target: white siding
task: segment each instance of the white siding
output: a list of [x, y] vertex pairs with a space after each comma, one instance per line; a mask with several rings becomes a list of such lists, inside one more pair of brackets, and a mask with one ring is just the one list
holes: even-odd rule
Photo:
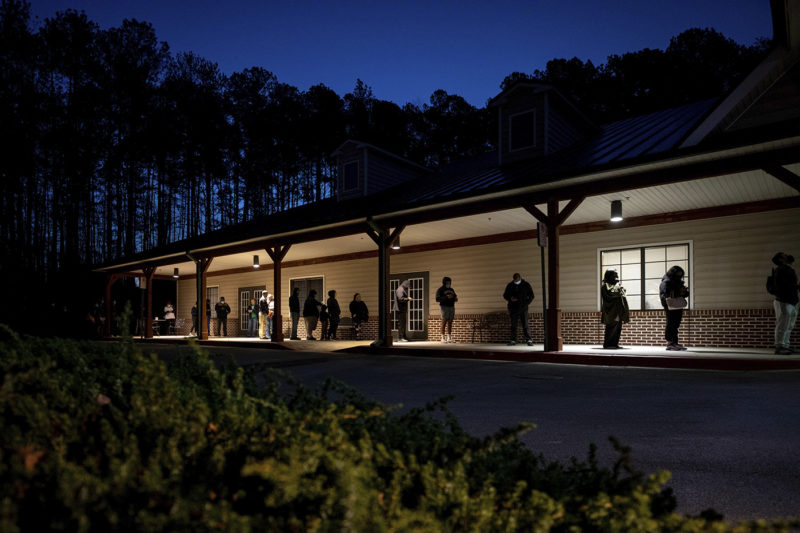
[[[692, 240], [694, 257], [691, 283], [694, 309], [762, 308], [771, 306], [771, 300], [764, 288], [765, 279], [771, 268], [771, 257], [780, 250], [800, 257], [800, 208], [762, 213], [562, 236], [560, 263], [561, 310], [572, 312], [597, 310], [597, 294], [599, 283], [597, 249]], [[540, 253], [535, 240], [525, 240], [391, 256], [391, 272], [430, 272], [429, 312], [436, 313], [435, 294], [443, 276], [451, 277], [459, 298], [457, 313], [480, 313], [506, 309], [501, 293], [515, 271], [532, 284], [536, 296], [535, 309], [541, 305]], [[327, 298], [327, 290], [334, 289], [345, 314], [354, 292], [360, 292], [373, 317], [377, 312], [377, 258], [286, 268], [282, 270], [282, 313], [288, 318], [289, 279], [323, 276], [325, 293], [319, 299]], [[239, 315], [235, 305], [239, 287], [263, 284], [272, 292], [272, 269], [209, 278], [208, 285], [219, 285], [221, 294], [231, 303], [233, 318]], [[178, 316], [189, 318], [195, 294], [195, 279], [178, 281], [179, 299]]]

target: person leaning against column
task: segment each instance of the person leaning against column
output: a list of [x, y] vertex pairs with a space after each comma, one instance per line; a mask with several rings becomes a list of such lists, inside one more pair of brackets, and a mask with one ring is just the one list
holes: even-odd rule
[[774, 288], [773, 293], [775, 297], [773, 304], [776, 317], [775, 334], [775, 354], [782, 355], [790, 355], [796, 352], [790, 347], [790, 336], [798, 315], [798, 304], [800, 300], [798, 293], [799, 286], [797, 273], [791, 266], [794, 261], [793, 256], [779, 252], [771, 259], [776, 266], [773, 271]]

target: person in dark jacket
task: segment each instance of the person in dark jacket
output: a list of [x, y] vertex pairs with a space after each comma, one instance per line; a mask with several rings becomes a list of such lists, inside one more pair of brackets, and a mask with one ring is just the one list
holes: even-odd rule
[[196, 337], [197, 333], [198, 317], [198, 310], [197, 303], [196, 301], [191, 310], [192, 323], [192, 327], [189, 333], [190, 337], [193, 333]]
[[451, 285], [452, 281], [450, 277], [445, 276], [442, 280], [442, 286], [436, 291], [435, 299], [440, 305], [442, 325], [441, 326], [441, 343], [450, 343], [454, 342], [452, 335], [452, 331], [454, 316], [454, 306], [458, 299], [456, 293]]
[[625, 288], [619, 285], [619, 278], [617, 272], [613, 270], [607, 270], [604, 275], [601, 286], [601, 319], [605, 326], [605, 330], [603, 346], [604, 349], [620, 349], [619, 342], [622, 329], [622, 324], [630, 322], [628, 304], [625, 295], [626, 293]]
[[330, 323], [328, 333], [328, 338], [331, 340], [337, 340], [337, 331], [340, 320], [341, 310], [338, 302], [336, 298], [336, 291], [331, 289], [328, 293], [327, 307], [329, 316]]
[[409, 295], [409, 286], [410, 282], [406, 278], [395, 291], [392, 310], [396, 312], [396, 316], [398, 321], [398, 341], [410, 341], [406, 331], [409, 301], [414, 301]]
[[508, 283], [503, 294], [503, 298], [508, 302], [507, 305], [511, 323], [511, 330], [510, 328], [511, 339], [507, 344], [511, 346], [516, 345], [517, 326], [517, 322], [521, 321], [525, 338], [529, 347], [533, 344], [528, 321], [528, 307], [534, 299], [534, 293], [530, 284], [526, 281], [522, 279], [520, 273], [514, 273], [512, 279], [512, 281]]
[[292, 325], [290, 340], [300, 340], [297, 334], [298, 325], [301, 313], [299, 295], [300, 290], [299, 287], [295, 287], [292, 292], [292, 294], [289, 299], [289, 306]]
[[784, 355], [790, 355], [796, 352], [790, 347], [790, 336], [797, 319], [799, 298], [798, 293], [798, 275], [791, 265], [795, 261], [793, 257], [782, 252], [778, 252], [771, 260], [777, 266], [773, 269], [774, 293], [775, 298], [773, 302], [776, 317], [775, 334], [775, 354]]
[[206, 307], [207, 329], [207, 335], [211, 335], [211, 311], [212, 311], [210, 299], [206, 299]]
[[303, 312], [303, 316], [306, 327], [306, 340], [316, 340], [313, 336], [313, 332], [316, 328], [320, 315], [320, 311], [322, 304], [316, 300], [316, 290], [312, 289], [309, 293], [307, 298], [304, 303]]
[[659, 288], [660, 300], [666, 314], [665, 338], [668, 343], [667, 350], [680, 351], [684, 351], [688, 348], [678, 343], [678, 332], [682, 319], [683, 309], [669, 309], [667, 302], [667, 298], [673, 298], [688, 297], [689, 293], [688, 287], [686, 287], [683, 280], [685, 273], [683, 269], [677, 265], [670, 268], [662, 279]]
[[320, 340], [329, 340], [328, 326], [329, 322], [329, 315], [327, 305], [321, 303], [320, 308], [319, 320], [321, 327], [321, 336]]
[[353, 325], [353, 329], [354, 337], [358, 340], [360, 340], [362, 323], [369, 321], [368, 320], [368, 309], [365, 303], [362, 301], [359, 293], [355, 293], [352, 300], [349, 305], [349, 309]]
[[250, 303], [246, 309], [247, 319], [247, 326], [248, 324], [247, 335], [249, 337], [258, 337], [258, 306], [256, 302], [255, 298], [251, 298]]
[[227, 317], [231, 310], [230, 306], [225, 302], [225, 298], [221, 297], [219, 302], [215, 305], [215, 310], [217, 314], [218, 323], [217, 334], [219, 336], [227, 336]]

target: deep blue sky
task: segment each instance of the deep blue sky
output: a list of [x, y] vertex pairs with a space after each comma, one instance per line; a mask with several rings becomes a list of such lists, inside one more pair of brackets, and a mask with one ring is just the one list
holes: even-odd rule
[[514, 71], [530, 73], [536, 68], [543, 69], [550, 58], [577, 58], [603, 64], [607, 56], [647, 48], [665, 49], [671, 37], [690, 27], [713, 28], [743, 45], [753, 44], [758, 37], [772, 37], [769, 0], [633, 0], [425, 1], [349, 0], [317, 1], [193, 0], [32, 0], [32, 16], [40, 21], [68, 8], [82, 10], [102, 28], [118, 26], [125, 17], [152, 22], [159, 39], [168, 42], [173, 52], [190, 51], [215, 62], [228, 74], [258, 65], [274, 73], [280, 81], [304, 89], [321, 82], [342, 95], [352, 90], [358, 77], [373, 88], [375, 97], [399, 103], [426, 103], [437, 88], [462, 96], [473, 105], [481, 106], [498, 93], [502, 78]]

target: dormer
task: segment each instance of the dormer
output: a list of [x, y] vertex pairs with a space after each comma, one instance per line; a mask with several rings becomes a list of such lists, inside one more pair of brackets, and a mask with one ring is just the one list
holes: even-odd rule
[[532, 81], [521, 81], [512, 85], [490, 101], [488, 105], [498, 108], [498, 164], [502, 165], [526, 159], [552, 154], [573, 144], [596, 130], [596, 126], [551, 85]]
[[370, 144], [354, 140], [347, 140], [331, 154], [336, 157], [338, 171], [337, 184], [337, 200], [342, 200], [365, 196], [417, 178], [429, 173], [429, 169]]

